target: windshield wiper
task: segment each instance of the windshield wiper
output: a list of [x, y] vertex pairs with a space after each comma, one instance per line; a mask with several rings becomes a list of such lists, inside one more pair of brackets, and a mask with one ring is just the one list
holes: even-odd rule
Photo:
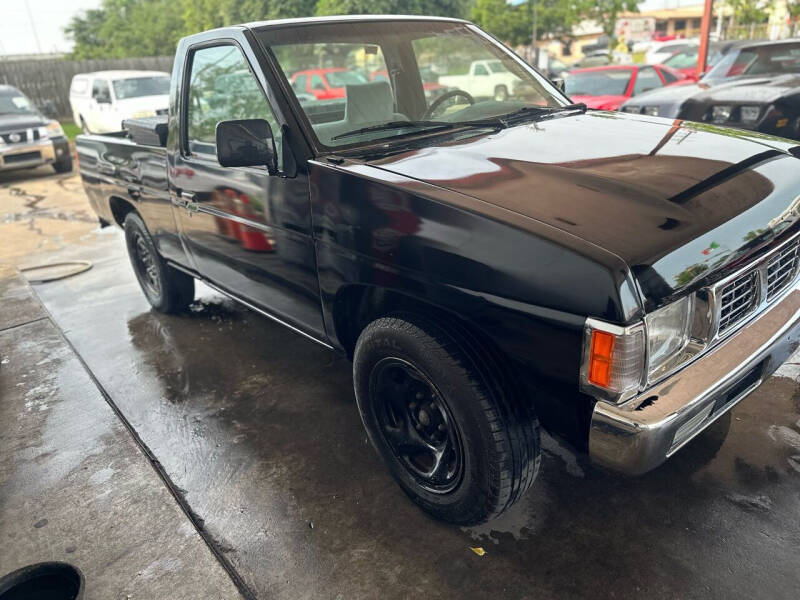
[[572, 110], [580, 110], [584, 112], [588, 109], [585, 103], [575, 103], [562, 106], [524, 106], [512, 112], [497, 117], [498, 120], [502, 120], [506, 125], [510, 122], [520, 117], [547, 115]]
[[335, 140], [367, 133], [403, 128], [421, 127], [437, 129], [452, 129], [466, 127], [497, 127], [505, 125], [497, 119], [488, 119], [486, 120], [478, 120], [457, 122], [425, 120], [410, 121], [394, 121], [366, 127], [338, 134], [332, 137], [331, 140]]

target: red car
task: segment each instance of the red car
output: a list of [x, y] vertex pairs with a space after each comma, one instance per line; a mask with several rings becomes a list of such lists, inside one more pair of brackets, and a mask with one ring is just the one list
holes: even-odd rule
[[367, 78], [359, 72], [339, 67], [331, 68], [318, 68], [299, 71], [291, 75], [290, 82], [294, 90], [299, 93], [310, 93], [318, 100], [324, 100], [345, 97], [345, 86], [369, 83]]
[[566, 93], [576, 102], [583, 102], [590, 108], [605, 110], [618, 110], [621, 105], [631, 97], [643, 92], [666, 86], [690, 82], [685, 75], [673, 69], [660, 65], [608, 65], [604, 66], [572, 70], [566, 80]]

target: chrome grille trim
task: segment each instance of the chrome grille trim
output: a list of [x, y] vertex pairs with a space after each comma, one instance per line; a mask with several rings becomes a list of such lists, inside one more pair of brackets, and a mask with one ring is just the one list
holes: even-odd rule
[[752, 312], [758, 306], [758, 296], [759, 274], [755, 270], [738, 278], [727, 284], [721, 289], [719, 307], [718, 333], [722, 333], [727, 329]]
[[712, 342], [727, 336], [749, 321], [751, 316], [759, 313], [774, 300], [797, 279], [800, 263], [800, 234], [796, 234], [753, 264], [726, 278], [709, 289], [714, 308], [714, 334]]
[[767, 265], [767, 299], [770, 300], [793, 279], [797, 272], [798, 260], [798, 250], [800, 242], [796, 242], [782, 249], [774, 256], [769, 259]]

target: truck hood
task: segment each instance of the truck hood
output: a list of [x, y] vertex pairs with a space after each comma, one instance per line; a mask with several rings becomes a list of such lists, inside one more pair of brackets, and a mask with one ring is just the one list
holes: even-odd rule
[[412, 150], [370, 161], [373, 166], [476, 198], [555, 227], [607, 250], [625, 261], [638, 278], [649, 307], [660, 305], [665, 299], [736, 262], [793, 228], [800, 202], [800, 162], [787, 151], [800, 153], [800, 148], [785, 140], [707, 125], [618, 113], [592, 112], [531, 123]]
[[40, 114], [31, 113], [26, 114], [10, 114], [0, 115], [0, 133], [16, 131], [44, 126], [50, 121]]

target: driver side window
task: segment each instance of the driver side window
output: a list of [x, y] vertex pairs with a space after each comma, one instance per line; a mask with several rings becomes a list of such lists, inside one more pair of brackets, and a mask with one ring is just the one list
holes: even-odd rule
[[249, 68], [249, 64], [237, 46], [225, 45], [198, 49], [192, 55], [191, 73], [188, 84], [187, 111], [187, 126], [188, 148], [191, 154], [216, 156], [216, 126], [221, 121], [247, 119], [264, 119], [269, 123], [275, 143], [279, 169], [282, 167], [282, 143], [281, 130], [257, 80]]
[[106, 80], [97, 79], [93, 82], [92, 91], [92, 98], [96, 100], [99, 103], [110, 103], [110, 90], [108, 81]]

